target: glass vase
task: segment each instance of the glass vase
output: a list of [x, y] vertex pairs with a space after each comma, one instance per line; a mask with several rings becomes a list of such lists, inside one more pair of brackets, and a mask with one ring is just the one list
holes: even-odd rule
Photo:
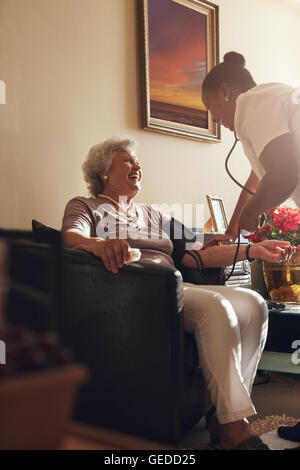
[[294, 302], [300, 305], [300, 252], [294, 253], [289, 261], [279, 264], [263, 261], [263, 270], [264, 278], [267, 290], [272, 300], [279, 302]]

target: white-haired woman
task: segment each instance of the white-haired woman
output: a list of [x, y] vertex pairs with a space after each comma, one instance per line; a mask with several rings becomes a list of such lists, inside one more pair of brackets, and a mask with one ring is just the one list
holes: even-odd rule
[[[193, 334], [197, 343], [200, 365], [203, 371], [216, 413], [210, 420], [210, 428], [219, 439], [221, 448], [226, 449], [248, 448], [257, 449], [265, 448], [259, 438], [255, 436], [246, 418], [256, 413], [250, 395], [258, 364], [266, 341], [268, 317], [266, 303], [260, 295], [251, 290], [221, 286], [197, 286], [184, 282], [184, 322], [186, 330]], [[66, 206], [62, 227], [65, 247], [85, 250], [101, 258], [106, 268], [114, 273], [118, 273], [129, 256], [130, 248], [140, 248], [142, 261], [175, 268], [172, 258], [173, 243], [167, 234], [161, 229], [171, 218], [146, 204], [136, 203], [134, 199], [141, 187], [142, 172], [140, 163], [137, 158], [135, 142], [128, 138], [112, 138], [91, 148], [82, 169], [92, 197], [74, 197]], [[290, 254], [290, 245], [286, 242], [265, 241], [248, 247], [248, 256], [275, 262], [280, 262]], [[199, 251], [205, 267], [220, 267], [232, 264], [236, 247], [230, 246], [214, 246]], [[197, 262], [186, 253], [182, 259], [182, 265], [195, 268]], [[246, 247], [241, 246], [238, 261], [246, 258]]]

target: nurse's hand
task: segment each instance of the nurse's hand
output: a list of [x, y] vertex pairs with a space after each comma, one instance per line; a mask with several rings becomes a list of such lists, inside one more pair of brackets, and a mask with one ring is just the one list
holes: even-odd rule
[[242, 211], [239, 218], [239, 227], [241, 230], [245, 230], [251, 233], [253, 233], [257, 230], [259, 229], [260, 221], [260, 214], [255, 213], [251, 211], [245, 207]]
[[230, 245], [235, 243], [236, 237], [235, 235], [224, 233], [226, 234], [222, 234], [216, 235], [211, 238], [203, 245], [203, 249], [213, 246], [226, 245]]

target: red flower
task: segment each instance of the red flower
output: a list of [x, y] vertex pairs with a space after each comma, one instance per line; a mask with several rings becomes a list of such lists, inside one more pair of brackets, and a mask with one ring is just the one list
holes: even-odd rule
[[247, 238], [254, 243], [258, 243], [259, 241], [259, 236], [257, 230], [256, 232], [247, 237], [245, 238]]
[[297, 209], [293, 209], [286, 207], [282, 207], [272, 211], [271, 210], [274, 223], [274, 227], [279, 231], [280, 231], [284, 234], [288, 234], [288, 232], [298, 230], [299, 225], [300, 221], [300, 211]]
[[272, 231], [272, 227], [269, 225], [267, 225], [263, 227], [264, 231], [268, 233], [269, 235]]
[[[267, 220], [266, 224], [262, 229], [258, 230], [248, 238], [255, 243], [267, 239], [273, 239], [289, 241], [293, 244], [300, 241], [300, 209], [293, 209], [289, 207], [283, 206], [282, 207], [278, 207], [268, 211], [267, 214]], [[297, 232], [297, 236], [295, 236], [295, 232]]]

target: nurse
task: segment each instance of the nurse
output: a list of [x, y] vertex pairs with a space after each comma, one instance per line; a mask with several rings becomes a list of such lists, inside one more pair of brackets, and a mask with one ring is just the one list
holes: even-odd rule
[[300, 154], [300, 118], [299, 91], [291, 86], [280, 83], [272, 83], [257, 85], [249, 72], [245, 67], [245, 60], [243, 56], [235, 52], [230, 52], [224, 55], [224, 61], [213, 68], [205, 78], [202, 88], [202, 96], [203, 102], [212, 115], [213, 121], [221, 124], [232, 131], [241, 142], [245, 153], [251, 165], [252, 169], [245, 186], [255, 194], [253, 196], [245, 190], [241, 192], [226, 233], [214, 237], [206, 244], [231, 243], [236, 240], [239, 227], [253, 233], [258, 228], [260, 214], [279, 205], [291, 197], [300, 208], [300, 181], [299, 176]]

